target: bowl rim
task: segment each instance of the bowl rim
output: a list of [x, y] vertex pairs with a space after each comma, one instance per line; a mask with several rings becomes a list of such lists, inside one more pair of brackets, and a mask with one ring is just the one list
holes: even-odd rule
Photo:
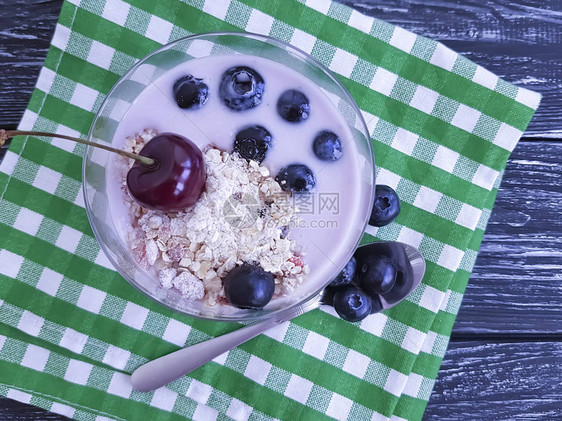
[[[140, 59], [126, 72], [115, 83], [105, 96], [93, 119], [86, 138], [92, 142], [93, 130], [102, 110], [106, 107], [115, 90], [134, 72], [151, 57], [176, 45], [183, 42], [212, 37], [227, 36], [250, 38], [280, 47], [298, 55], [300, 59], [310, 62], [334, 83], [345, 96], [344, 100], [352, 106], [361, 127], [361, 131], [367, 140], [367, 152], [371, 159], [372, 173], [370, 174], [373, 187], [370, 192], [369, 206], [368, 210], [372, 209], [375, 197], [374, 190], [376, 183], [376, 164], [371, 137], [366, 123], [359, 107], [347, 88], [339, 81], [329, 68], [311, 55], [287, 42], [265, 35], [241, 31], [220, 31], [195, 34], [177, 39], [161, 46]], [[211, 317], [187, 312], [162, 301], [152, 295], [127, 274], [122, 271], [119, 265], [112, 256], [107, 245], [100, 240], [101, 236], [94, 221], [93, 213], [88, 200], [86, 185], [86, 171], [89, 153], [94, 147], [86, 146], [83, 156], [82, 171], [82, 185], [83, 195], [87, 217], [95, 237], [101, 249], [112, 265], [115, 271], [144, 296], [165, 307], [180, 314], [202, 320], [226, 322], [246, 322], [261, 321], [279, 316], [291, 311], [313, 299], [324, 290], [331, 280], [325, 281], [320, 288], [288, 306], [273, 310], [250, 312], [237, 316], [226, 316]], [[347, 261], [351, 258], [358, 247], [368, 225], [368, 217], [364, 222], [361, 231], [362, 233], [348, 253]], [[135, 261], [135, 264], [144, 276], [151, 278]], [[117, 231], [112, 219], [113, 228]]]

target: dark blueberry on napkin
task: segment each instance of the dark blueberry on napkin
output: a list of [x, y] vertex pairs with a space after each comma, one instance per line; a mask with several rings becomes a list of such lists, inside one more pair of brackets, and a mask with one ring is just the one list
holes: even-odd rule
[[400, 212], [400, 201], [396, 192], [391, 187], [384, 185], [377, 185], [375, 189], [375, 199], [370, 219], [369, 224], [374, 226], [381, 227], [389, 224], [397, 217]]
[[355, 285], [349, 285], [336, 291], [333, 298], [333, 305], [335, 310], [342, 319], [352, 322], [360, 321], [366, 317], [371, 313], [371, 299]]

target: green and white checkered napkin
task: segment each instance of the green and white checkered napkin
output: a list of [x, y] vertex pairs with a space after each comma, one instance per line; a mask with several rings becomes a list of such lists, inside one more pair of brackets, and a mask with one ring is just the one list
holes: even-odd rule
[[268, 35], [287, 41], [322, 61], [344, 82], [362, 110], [372, 136], [378, 168], [377, 182], [395, 187], [402, 201], [402, 212], [395, 222], [381, 229], [370, 227], [363, 240], [399, 240], [418, 247], [428, 262], [424, 282], [409, 299], [393, 309], [353, 324], [338, 319], [331, 308], [323, 307], [284, 324], [226, 354], [185, 377], [150, 394], [132, 390], [128, 374], [141, 363], [183, 347], [235, 329], [238, 325], [200, 321], [176, 314], [140, 295], [112, 269], [95, 239], [87, 221], [81, 189], [82, 146], [54, 139], [15, 138], [0, 167], [0, 394], [81, 420], [132, 419], [317, 419], [331, 417], [342, 420], [420, 419], [428, 399], [487, 223], [507, 159], [539, 104], [540, 95], [511, 85], [442, 45], [328, 0], [272, 1], [244, 0], [65, 0], [51, 47], [20, 128], [86, 136], [95, 112], [114, 83], [139, 59], [164, 43], [192, 34], [225, 30], [244, 30]]

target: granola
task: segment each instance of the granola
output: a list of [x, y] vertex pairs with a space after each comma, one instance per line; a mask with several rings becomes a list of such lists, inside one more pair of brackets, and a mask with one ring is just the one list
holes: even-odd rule
[[[258, 264], [275, 277], [275, 296], [288, 295], [305, 279], [309, 267], [303, 263], [303, 252], [288, 236], [289, 227], [298, 222], [294, 207], [291, 203], [291, 194], [282, 190], [266, 167], [212, 147], [208, 147], [203, 153], [207, 174], [205, 190], [195, 205], [180, 213], [166, 213], [146, 209], [137, 204], [129, 195], [125, 179], [126, 172], [133, 162], [123, 166], [119, 174], [132, 228], [127, 234], [127, 241], [137, 261], [146, 269], [155, 268], [160, 284], [166, 289], [175, 288], [188, 300], [203, 300], [206, 305], [213, 306], [219, 303], [226, 303], [222, 279], [233, 268], [244, 263]], [[126, 139], [125, 150], [136, 154], [158, 132], [148, 129]]]

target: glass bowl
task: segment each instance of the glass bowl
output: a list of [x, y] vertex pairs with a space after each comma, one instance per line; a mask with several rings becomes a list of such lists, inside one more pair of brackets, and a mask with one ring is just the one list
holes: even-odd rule
[[271, 317], [283, 311], [306, 302], [322, 290], [339, 272], [350, 258], [358, 245], [370, 216], [374, 198], [375, 172], [374, 158], [369, 134], [360, 110], [349, 93], [325, 66], [307, 54], [289, 44], [269, 37], [246, 33], [230, 33], [224, 32], [190, 36], [168, 44], [153, 52], [138, 62], [119, 80], [106, 97], [95, 117], [88, 136], [90, 141], [123, 147], [124, 139], [116, 135], [117, 128], [140, 93], [165, 73], [188, 61], [211, 56], [231, 56], [237, 54], [261, 57], [284, 65], [298, 72], [322, 90], [326, 97], [339, 111], [348, 128], [357, 151], [358, 178], [359, 200], [353, 204], [356, 222], [350, 229], [348, 247], [334, 259], [326, 255], [326, 276], [319, 282], [307, 284], [306, 279], [291, 295], [273, 300], [261, 310], [246, 310], [227, 305], [206, 306], [202, 302], [186, 300], [177, 290], [161, 288], [155, 273], [143, 269], [135, 260], [121, 232], [117, 228], [115, 212], [111, 210], [110, 201], [116, 198], [111, 193], [111, 166], [117, 155], [98, 148], [86, 147], [83, 163], [83, 187], [87, 214], [94, 233], [104, 252], [117, 271], [132, 285], [145, 295], [167, 307], [190, 316], [217, 321], [251, 321]]

